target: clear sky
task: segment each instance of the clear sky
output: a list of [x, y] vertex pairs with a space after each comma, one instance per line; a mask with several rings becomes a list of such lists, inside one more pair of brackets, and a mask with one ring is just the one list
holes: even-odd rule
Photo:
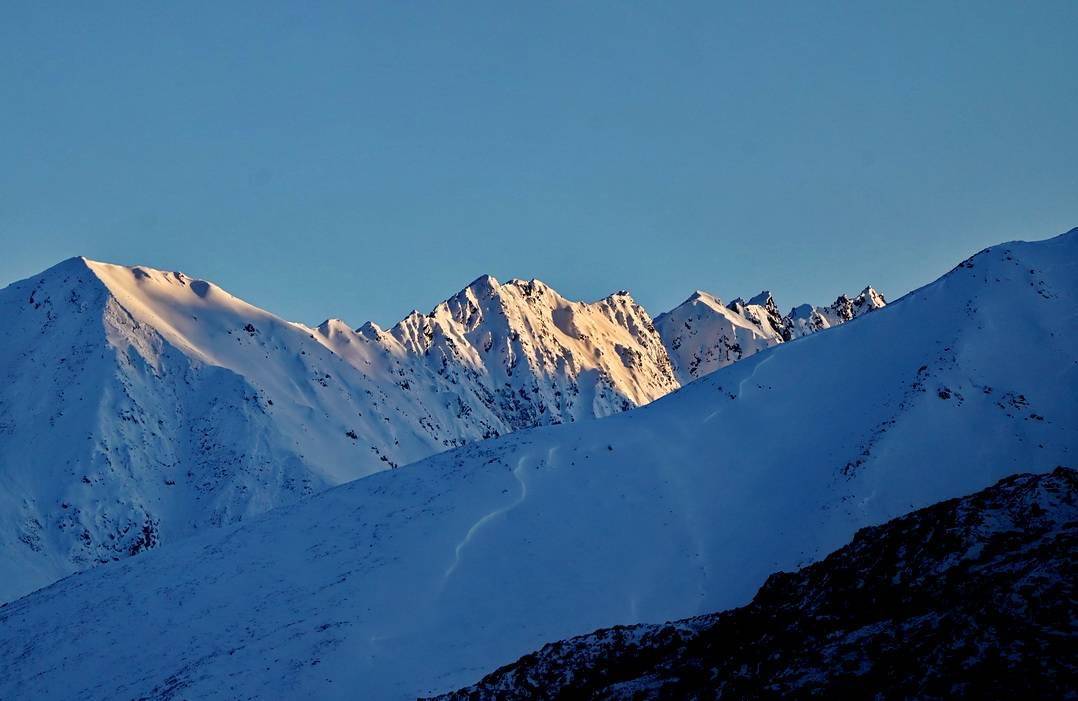
[[424, 311], [477, 276], [541, 278], [572, 298], [596, 298], [625, 287], [654, 314], [701, 288], [727, 299], [771, 288], [781, 307], [823, 302], [872, 282], [892, 298], [932, 279], [975, 250], [1006, 239], [1048, 237], [1078, 224], [1078, 2], [688, 2], [316, 2], [9, 2], [0, 11], [0, 285], [27, 276], [72, 255], [179, 270], [214, 281], [247, 300], [294, 320], [315, 323], [328, 316], [390, 324], [415, 306]]

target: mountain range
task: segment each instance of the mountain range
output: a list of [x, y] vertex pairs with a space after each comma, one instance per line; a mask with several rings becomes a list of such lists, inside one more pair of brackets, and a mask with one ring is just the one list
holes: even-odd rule
[[782, 317], [770, 291], [765, 291], [745, 302], [740, 297], [727, 305], [707, 292], [697, 291], [678, 307], [655, 318], [655, 325], [663, 341], [680, 382], [687, 383], [766, 348], [836, 326], [887, 305], [884, 296], [871, 287], [867, 287], [853, 299], [843, 294], [829, 307], [798, 306]]
[[[0, 323], [8, 331], [0, 346], [4, 385], [0, 397], [0, 601], [9, 600], [78, 570], [132, 555], [213, 527], [235, 522], [357, 478], [469, 443], [521, 429], [605, 416], [643, 405], [675, 390], [691, 377], [674, 370], [685, 364], [689, 345], [655, 327], [649, 314], [624, 291], [593, 303], [571, 302], [539, 280], [500, 282], [484, 275], [425, 315], [414, 312], [387, 331], [370, 322], [354, 330], [336, 318], [313, 327], [286, 321], [235, 297], [216, 285], [180, 273], [73, 258], [0, 291]], [[737, 330], [767, 340], [738, 351], [738, 358], [782, 340], [756, 305], [737, 304], [693, 332], [698, 345], [726, 345], [727, 320], [737, 320]], [[844, 318], [835, 306], [815, 311], [826, 325]], [[685, 304], [659, 319], [687, 318]], [[712, 369], [736, 359], [730, 355], [706, 364]]]
[[[1044, 242], [1003, 244], [981, 251], [935, 282], [837, 328], [765, 348], [639, 408], [594, 420], [516, 430], [338, 486], [241, 522], [204, 530], [131, 558], [83, 571], [0, 607], [0, 697], [73, 698], [415, 698], [463, 688], [546, 643], [613, 626], [680, 620], [746, 605], [771, 573], [808, 566], [851, 540], [858, 530], [985, 487], [1018, 472], [1042, 472], [1075, 462], [1078, 418], [1078, 229]], [[137, 334], [150, 317], [146, 310], [131, 311], [127, 351], [90, 343], [81, 357], [56, 364], [130, 363], [129, 383], [172, 370], [179, 338], [196, 340], [195, 325], [221, 318], [195, 303], [218, 293], [200, 285], [176, 319], [176, 339]], [[296, 367], [337, 377], [348, 363], [318, 340], [327, 355], [309, 359], [286, 339], [319, 337], [311, 330], [258, 316], [223, 346], [291, 356]], [[304, 389], [278, 384], [247, 401], [251, 416], [271, 415], [290, 390], [318, 407]], [[209, 361], [179, 382], [196, 398], [233, 376]], [[88, 387], [67, 390], [68, 406], [97, 397]], [[443, 330], [417, 322], [413, 327], [435, 347]], [[152, 437], [154, 420], [118, 422]], [[448, 306], [448, 317], [472, 319], [462, 304]], [[141, 349], [159, 349], [160, 367], [147, 363]], [[69, 303], [62, 285], [49, 295], [53, 305]], [[76, 325], [77, 314], [55, 314], [54, 324]], [[19, 400], [38, 407], [28, 384]]]

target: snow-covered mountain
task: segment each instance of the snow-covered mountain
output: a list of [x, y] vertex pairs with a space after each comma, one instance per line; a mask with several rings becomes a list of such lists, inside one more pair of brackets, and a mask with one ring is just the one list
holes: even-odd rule
[[928, 507], [880, 526], [861, 530], [852, 543], [797, 573], [773, 574], [747, 607], [668, 623], [612, 628], [550, 644], [488, 675], [477, 684], [441, 698], [445, 701], [529, 701], [536, 698], [579, 699], [912, 698], [1065, 698], [1074, 694], [1078, 665], [1072, 647], [1078, 628], [1073, 612], [1078, 552], [1078, 471], [1061, 467], [1048, 474], [1012, 476], [983, 491]]
[[809, 305], [802, 305], [794, 308], [783, 320], [785, 331], [784, 340], [799, 338], [827, 328], [833, 327], [885, 306], [886, 301], [881, 293], [871, 287], [867, 287], [853, 299], [844, 294], [828, 307], [813, 307]]
[[0, 555], [0, 601], [19, 596], [71, 572], [173, 541], [206, 527], [230, 523], [335, 485], [472, 441], [531, 426], [602, 416], [651, 401], [679, 386], [647, 313], [623, 292], [592, 304], [568, 301], [540, 282], [478, 280], [426, 316], [414, 313], [388, 332], [368, 324], [356, 331], [333, 319], [313, 329], [283, 320], [233, 296], [213, 284], [178, 273], [105, 264], [76, 257], [0, 291], [0, 369]]
[[766, 348], [838, 325], [886, 305], [883, 296], [870, 286], [853, 298], [842, 295], [829, 307], [799, 306], [783, 317], [769, 291], [764, 291], [747, 302], [739, 298], [727, 305], [708, 292], [696, 291], [678, 307], [655, 318], [655, 322], [680, 382], [687, 383]]
[[985, 250], [934, 283], [852, 323], [763, 351], [639, 409], [605, 419], [526, 430], [459, 448], [406, 467], [357, 480], [235, 526], [212, 530], [133, 558], [83, 572], [0, 608], [0, 698], [281, 698], [411, 698], [458, 689], [543, 644], [613, 625], [678, 619], [745, 604], [770, 573], [810, 563], [848, 541], [858, 529], [986, 486], [1010, 474], [1072, 464], [1078, 447], [1078, 234], [1077, 230], [1044, 242], [1006, 244]]
[[679, 387], [649, 315], [624, 290], [594, 303], [571, 302], [540, 281], [513, 280], [503, 285], [485, 275], [423, 317], [415, 311], [386, 333], [368, 322], [358, 333], [391, 352], [422, 359], [422, 364], [476, 404], [487, 407], [500, 423], [493, 435], [517, 429], [609, 415], [647, 403]]

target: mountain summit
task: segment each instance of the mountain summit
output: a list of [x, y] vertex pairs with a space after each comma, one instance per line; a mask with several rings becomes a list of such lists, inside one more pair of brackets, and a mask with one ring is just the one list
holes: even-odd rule
[[437, 305], [429, 315], [412, 314], [378, 338], [383, 345], [421, 359], [440, 376], [487, 407], [502, 422], [504, 431], [608, 415], [650, 402], [679, 387], [649, 314], [626, 293], [618, 293], [594, 303], [571, 302], [540, 280], [511, 280], [503, 285], [490, 276], [482, 276], [455, 296]]

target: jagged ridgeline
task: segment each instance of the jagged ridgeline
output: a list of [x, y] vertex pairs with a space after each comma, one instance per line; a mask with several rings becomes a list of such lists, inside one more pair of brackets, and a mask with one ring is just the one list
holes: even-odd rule
[[7, 332], [0, 343], [4, 387], [0, 395], [0, 519], [6, 564], [0, 571], [0, 600], [10, 599], [79, 569], [124, 557], [209, 527], [231, 523], [347, 481], [415, 461], [438, 452], [521, 429], [606, 416], [643, 405], [678, 388], [683, 383], [649, 314], [624, 291], [592, 303], [570, 301], [538, 280], [501, 283], [484, 275], [425, 315], [415, 312], [387, 331], [370, 322], [355, 330], [340, 320], [328, 320], [315, 328], [287, 321], [247, 303], [215, 285], [180, 273], [72, 259], [0, 291], [0, 317]]
[[829, 307], [815, 307], [807, 304], [796, 307], [783, 316], [770, 293], [765, 291], [746, 302], [739, 297], [727, 305], [708, 292], [697, 291], [678, 307], [657, 317], [655, 321], [679, 380], [686, 383], [769, 347], [809, 335], [841, 324], [886, 305], [884, 296], [870, 286], [853, 298], [842, 295]]

